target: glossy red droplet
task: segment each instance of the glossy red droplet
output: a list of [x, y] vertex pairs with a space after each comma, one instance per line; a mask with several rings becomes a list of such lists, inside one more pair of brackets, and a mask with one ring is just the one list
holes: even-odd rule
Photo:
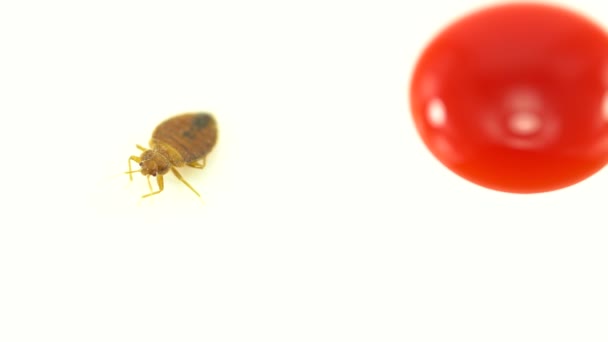
[[425, 144], [442, 163], [459, 175], [482, 186], [506, 192], [527, 193], [551, 191], [574, 184], [594, 174], [608, 162], [608, 36], [603, 29], [583, 16], [559, 7], [536, 4], [506, 4], [483, 9], [460, 19], [437, 35], [424, 50], [413, 73], [410, 91], [410, 104], [416, 126]]

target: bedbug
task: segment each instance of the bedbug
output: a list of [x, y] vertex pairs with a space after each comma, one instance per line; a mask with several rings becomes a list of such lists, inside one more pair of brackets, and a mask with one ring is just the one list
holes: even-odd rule
[[[211, 151], [217, 142], [217, 125], [213, 116], [208, 113], [186, 113], [169, 118], [157, 126], [149, 143], [149, 149], [139, 145], [135, 147], [144, 152], [139, 156], [131, 155], [128, 160], [129, 168], [128, 172], [131, 182], [133, 173], [138, 172], [147, 177], [150, 193], [142, 196], [143, 198], [158, 194], [164, 190], [163, 176], [171, 170], [173, 174], [199, 197], [200, 195], [181, 175], [177, 170], [178, 167], [188, 166], [200, 169], [204, 168], [206, 164], [206, 157]], [[157, 177], [158, 191], [153, 191], [149, 176]], [[132, 170], [131, 165], [132, 161], [139, 163], [140, 170]]]

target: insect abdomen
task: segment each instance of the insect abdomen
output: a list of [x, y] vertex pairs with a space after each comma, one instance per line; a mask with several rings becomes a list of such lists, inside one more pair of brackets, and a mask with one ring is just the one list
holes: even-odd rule
[[205, 113], [187, 113], [170, 118], [159, 125], [152, 134], [151, 146], [157, 141], [168, 145], [175, 149], [182, 157], [185, 163], [193, 162], [202, 159], [212, 150], [216, 143], [217, 139], [217, 125], [215, 120], [211, 114]]

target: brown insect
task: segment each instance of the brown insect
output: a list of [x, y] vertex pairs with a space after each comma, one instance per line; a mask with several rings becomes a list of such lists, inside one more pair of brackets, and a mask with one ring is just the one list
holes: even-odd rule
[[[200, 195], [181, 175], [176, 168], [186, 166], [202, 169], [206, 166], [206, 156], [210, 153], [217, 141], [217, 124], [212, 115], [207, 113], [185, 113], [168, 119], [156, 127], [149, 142], [150, 150], [137, 144], [136, 147], [144, 152], [139, 156], [129, 156], [129, 169], [128, 173], [132, 182], [132, 173], [141, 172], [147, 179], [150, 193], [142, 196], [143, 198], [157, 194], [163, 191], [164, 187], [163, 177], [170, 169], [173, 174], [199, 197]], [[158, 191], [153, 191], [149, 176], [157, 177]], [[140, 170], [131, 170], [131, 161], [139, 162]]]

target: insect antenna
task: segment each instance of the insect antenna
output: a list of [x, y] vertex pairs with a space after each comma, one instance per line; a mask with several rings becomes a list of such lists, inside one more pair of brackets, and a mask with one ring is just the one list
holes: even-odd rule
[[139, 172], [142, 170], [140, 169], [136, 170], [131, 170], [123, 172], [126, 174], [130, 174], [129, 175], [131, 181], [133, 180], [132, 175], [134, 173]]

